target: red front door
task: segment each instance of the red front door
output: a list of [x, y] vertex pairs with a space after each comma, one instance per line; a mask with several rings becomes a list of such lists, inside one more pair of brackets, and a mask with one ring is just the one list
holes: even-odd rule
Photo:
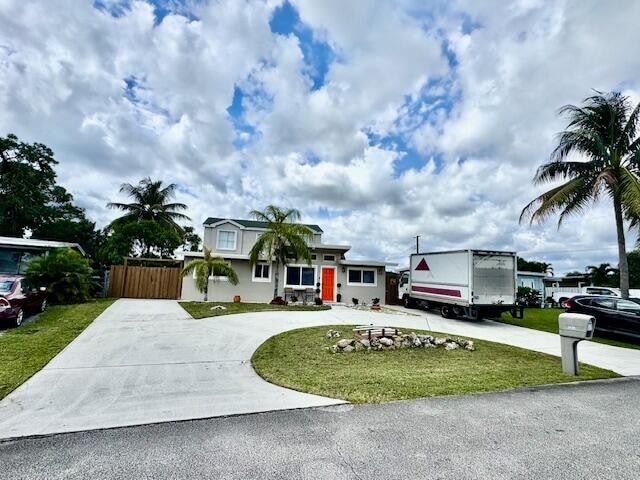
[[321, 278], [322, 280], [321, 297], [323, 301], [334, 301], [335, 268], [322, 267], [322, 273]]

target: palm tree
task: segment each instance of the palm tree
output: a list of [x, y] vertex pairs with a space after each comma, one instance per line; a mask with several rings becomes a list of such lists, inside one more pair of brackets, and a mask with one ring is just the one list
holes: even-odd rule
[[307, 264], [311, 266], [311, 253], [306, 241], [313, 235], [313, 231], [307, 226], [293, 222], [299, 221], [301, 217], [300, 212], [293, 208], [285, 210], [270, 204], [264, 211], [253, 210], [249, 213], [257, 220], [267, 222], [267, 230], [259, 236], [250, 252], [250, 264], [252, 268], [256, 265], [261, 258], [265, 258], [269, 263], [275, 262], [274, 277], [274, 298], [278, 296], [279, 274], [279, 265], [285, 266], [291, 258], [304, 260]]
[[544, 273], [548, 275], [553, 276], [554, 275], [554, 271], [553, 267], [551, 263], [541, 262], [541, 267], [543, 270], [544, 271], [540, 273]]
[[559, 134], [559, 143], [552, 153], [549, 162], [539, 168], [534, 178], [534, 184], [540, 184], [560, 180], [564, 182], [539, 196], [524, 208], [519, 220], [529, 217], [531, 223], [539, 222], [556, 213], [560, 213], [558, 227], [569, 214], [580, 212], [590, 203], [605, 195], [612, 200], [616, 225], [619, 261], [621, 295], [627, 299], [629, 295], [629, 276], [625, 243], [624, 218], [640, 219], [640, 184], [638, 180], [640, 165], [640, 140], [637, 136], [638, 119], [640, 115], [640, 103], [633, 109], [629, 99], [617, 92], [604, 94], [598, 92], [585, 100], [583, 106], [566, 105], [560, 109], [560, 114], [568, 115], [569, 123], [566, 129]]
[[224, 261], [223, 257], [213, 256], [210, 249], [205, 246], [203, 258], [191, 261], [182, 269], [182, 275], [187, 276], [195, 271], [195, 282], [198, 289], [204, 296], [204, 302], [208, 301], [208, 281], [211, 276], [225, 276], [232, 285], [236, 285], [240, 282], [234, 269]]
[[176, 229], [179, 233], [183, 233], [182, 227], [177, 224], [175, 220], [190, 220], [189, 217], [179, 212], [186, 210], [187, 206], [181, 203], [168, 203], [175, 197], [176, 185], [171, 183], [163, 188], [161, 180], [153, 181], [147, 176], [137, 184], [123, 183], [119, 191], [126, 194], [133, 199], [133, 203], [125, 203], [111, 202], [107, 204], [107, 208], [118, 209], [124, 211], [124, 215], [113, 221], [111, 225], [146, 220], [155, 221]]
[[594, 283], [596, 285], [604, 286], [608, 286], [611, 279], [619, 270], [613, 267], [612, 267], [610, 263], [602, 263], [598, 266], [590, 265], [586, 267], [587, 273], [589, 277]]

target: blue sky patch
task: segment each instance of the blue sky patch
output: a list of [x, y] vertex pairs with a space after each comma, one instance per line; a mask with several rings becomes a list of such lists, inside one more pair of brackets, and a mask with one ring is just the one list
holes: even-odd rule
[[276, 8], [270, 21], [271, 32], [282, 35], [295, 35], [298, 39], [303, 55], [306, 66], [306, 73], [312, 81], [312, 91], [322, 87], [327, 72], [331, 63], [337, 60], [337, 56], [329, 44], [314, 37], [313, 32], [309, 27], [302, 22], [296, 9], [286, 0], [280, 7]]

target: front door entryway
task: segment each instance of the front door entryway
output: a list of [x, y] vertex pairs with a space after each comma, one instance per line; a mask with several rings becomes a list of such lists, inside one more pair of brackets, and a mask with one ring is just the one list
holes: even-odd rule
[[323, 301], [334, 301], [335, 270], [335, 267], [322, 267], [321, 274], [321, 297]]

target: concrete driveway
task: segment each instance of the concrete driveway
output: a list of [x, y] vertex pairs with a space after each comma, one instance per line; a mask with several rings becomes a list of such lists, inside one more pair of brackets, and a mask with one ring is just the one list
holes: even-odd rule
[[[339, 307], [327, 311], [309, 312], [265, 312], [225, 316], [194, 321], [175, 301], [121, 299], [110, 307], [41, 371], [0, 402], [0, 438], [47, 434], [268, 411], [338, 404], [343, 401], [288, 390], [265, 382], [251, 369], [250, 358], [256, 348], [269, 337], [280, 332], [300, 327], [330, 324], [383, 324], [412, 329], [420, 328], [496, 341], [544, 352], [559, 355], [559, 341], [557, 335], [491, 322], [472, 323], [445, 319], [425, 312], [411, 311], [414, 315], [376, 313]], [[640, 375], [640, 351], [589, 343], [580, 347], [581, 360], [628, 375]]]

